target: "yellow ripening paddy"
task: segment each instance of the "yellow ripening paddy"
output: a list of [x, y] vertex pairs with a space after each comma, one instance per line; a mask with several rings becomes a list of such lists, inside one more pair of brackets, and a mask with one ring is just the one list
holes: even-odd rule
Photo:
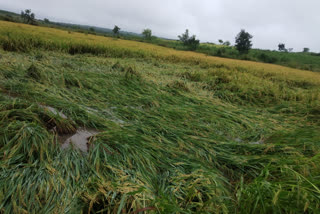
[[69, 32], [65, 30], [43, 27], [0, 21], [0, 38], [8, 37], [17, 35], [30, 36], [43, 39], [50, 43], [73, 44], [86, 44], [86, 45], [116, 49], [118, 51], [142, 53], [145, 56], [162, 60], [166, 60], [172, 62], [179, 62], [197, 64], [210, 68], [210, 66], [223, 66], [235, 72], [246, 72], [261, 77], [274, 77], [281, 80], [294, 81], [305, 81], [314, 85], [320, 85], [320, 74], [314, 72], [295, 69], [277, 65], [256, 62], [223, 58], [208, 56], [204, 54], [188, 51], [180, 51], [151, 44], [114, 38], [74, 32]]

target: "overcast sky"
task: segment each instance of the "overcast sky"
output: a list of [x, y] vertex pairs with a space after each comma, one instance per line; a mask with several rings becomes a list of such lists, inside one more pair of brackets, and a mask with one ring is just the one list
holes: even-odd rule
[[308, 47], [313, 51], [320, 51], [320, 0], [232, 0], [113, 0], [0, 0], [0, 9], [8, 10], [19, 13], [21, 10], [29, 8], [36, 14], [36, 18], [48, 18], [53, 21], [58, 21], [69, 22], [79, 24], [88, 24], [101, 27], [112, 28], [116, 24], [123, 30], [139, 33], [145, 28], [151, 28], [154, 35], [175, 39], [188, 28], [191, 34], [195, 34], [202, 42], [213, 42], [217, 43], [218, 39], [228, 40], [233, 44], [237, 33], [242, 29], [244, 29], [253, 35], [253, 43], [255, 48], [270, 49], [277, 49], [277, 45], [281, 42], [286, 44], [286, 48], [294, 48], [294, 51], [301, 51], [304, 47]]

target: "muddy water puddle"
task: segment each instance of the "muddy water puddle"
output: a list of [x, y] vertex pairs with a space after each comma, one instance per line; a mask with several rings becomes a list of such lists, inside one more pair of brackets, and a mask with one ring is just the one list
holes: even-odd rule
[[89, 145], [90, 143], [99, 132], [98, 131], [93, 129], [89, 129], [81, 128], [82, 129], [78, 129], [76, 133], [72, 135], [69, 135], [59, 136], [59, 141], [62, 142], [61, 148], [64, 149], [68, 149], [71, 147], [75, 149], [79, 149], [81, 151], [87, 153], [89, 149]]
[[[61, 148], [64, 149], [69, 149], [70, 147], [74, 149], [77, 149], [85, 153], [87, 153], [89, 149], [90, 144], [94, 139], [94, 138], [99, 132], [100, 131], [94, 129], [78, 128], [74, 134], [58, 135], [58, 140], [61, 144]], [[68, 117], [61, 112], [56, 109], [52, 107], [43, 105], [38, 105], [42, 108], [47, 111], [49, 111], [54, 114], [59, 116], [64, 119], [68, 119]]]

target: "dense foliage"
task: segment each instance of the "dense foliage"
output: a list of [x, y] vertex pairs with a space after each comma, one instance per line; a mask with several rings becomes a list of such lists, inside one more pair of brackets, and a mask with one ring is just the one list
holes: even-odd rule
[[112, 31], [114, 32], [112, 33], [116, 36], [119, 36], [120, 31], [120, 27], [119, 27], [116, 25], [115, 25]]
[[195, 35], [191, 36], [189, 36], [189, 31], [187, 28], [184, 34], [183, 32], [183, 34], [178, 36], [178, 37], [184, 46], [185, 46], [190, 50], [196, 50], [200, 43], [200, 41], [196, 39], [196, 36]]
[[142, 33], [143, 36], [144, 34], [145, 39], [150, 40], [152, 37], [152, 33], [151, 29], [144, 29]]
[[239, 54], [247, 54], [251, 48], [252, 46], [251, 38], [252, 40], [253, 36], [249, 34], [249, 33], [244, 30], [241, 30], [239, 34], [237, 36], [235, 41], [235, 45], [236, 49], [241, 53]]
[[31, 12], [31, 10], [29, 9], [24, 10], [26, 11], [21, 11], [21, 17], [24, 22], [28, 24], [35, 24], [36, 22], [35, 18], [35, 14]]

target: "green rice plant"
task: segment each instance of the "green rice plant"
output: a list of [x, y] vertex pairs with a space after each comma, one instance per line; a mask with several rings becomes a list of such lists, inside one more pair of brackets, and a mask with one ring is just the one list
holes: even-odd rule
[[[55, 213], [63, 211], [73, 213], [81, 210], [82, 206], [79, 202], [79, 191], [84, 188], [80, 179], [86, 180], [90, 171], [86, 165], [86, 161], [81, 158], [82, 156], [76, 151], [64, 151], [66, 152], [59, 153], [55, 152], [55, 156], [51, 160], [46, 159], [40, 162], [36, 162], [32, 164], [24, 164], [20, 163], [15, 167], [11, 167], [7, 168], [1, 167], [0, 184], [1, 191], [0, 192], [0, 208], [2, 212], [14, 213], [25, 212], [38, 212]], [[55, 203], [60, 200], [60, 203]]]
[[125, 71], [125, 67], [122, 66], [119, 62], [118, 60], [112, 67], [113, 70], [117, 70], [122, 72]]
[[319, 192], [320, 194], [318, 178], [313, 178], [311, 177], [307, 178], [289, 167], [280, 168], [281, 172], [281, 177], [275, 176], [273, 174], [274, 169], [264, 169], [258, 177], [252, 182], [246, 185], [242, 182], [237, 194], [239, 207], [239, 213], [300, 213], [298, 212], [316, 213], [319, 209], [319, 199], [320, 201]]
[[137, 71], [135, 67], [130, 66], [126, 68], [125, 69], [125, 78], [126, 80], [133, 79], [138, 79], [138, 81], [141, 77], [140, 73]]
[[76, 75], [68, 73], [64, 73], [63, 76], [64, 82], [66, 87], [76, 87], [81, 88], [83, 87], [81, 83], [77, 77], [76, 76]]
[[190, 91], [188, 87], [185, 82], [181, 81], [175, 81], [173, 82], [168, 84], [167, 86], [170, 88], [176, 89], [179, 90], [179, 89], [183, 91], [188, 92]]
[[41, 79], [42, 76], [41, 73], [38, 69], [34, 64], [30, 64], [32, 65], [27, 69], [27, 74], [26, 72], [27, 77], [34, 79], [36, 81], [42, 80]]
[[20, 121], [15, 121], [6, 125], [6, 128], [2, 128], [1, 133], [1, 151], [0, 155], [2, 159], [2, 163], [8, 165], [16, 164], [21, 163], [28, 163], [32, 164], [34, 162], [41, 161], [52, 158], [50, 153], [52, 152], [53, 147], [52, 138], [44, 128], [36, 124], [32, 123], [28, 123]]

